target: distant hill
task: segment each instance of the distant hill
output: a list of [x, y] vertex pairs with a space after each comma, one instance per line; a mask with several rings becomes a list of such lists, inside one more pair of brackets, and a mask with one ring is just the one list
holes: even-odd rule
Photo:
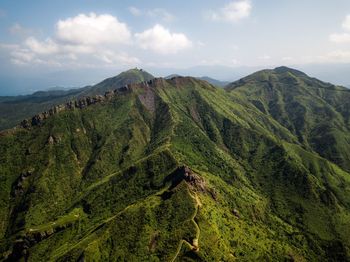
[[[227, 81], [222, 81], [212, 78], [205, 76], [202, 77], [195, 77], [198, 79], [206, 81], [213, 85], [220, 87], [224, 87], [230, 83]], [[173, 74], [166, 76], [165, 79], [170, 79], [176, 77], [181, 77], [181, 75], [177, 74]]]
[[308, 148], [317, 152], [322, 156], [350, 171], [350, 90], [344, 87], [334, 85], [309, 77], [305, 74], [299, 71], [285, 67], [280, 67], [273, 70], [263, 70], [248, 76], [228, 85], [227, 88], [230, 92], [245, 97], [263, 113], [272, 117], [296, 136], [299, 142]]
[[10, 128], [20, 123], [24, 119], [49, 109], [55, 105], [64, 103], [68, 101], [76, 99], [80, 97], [103, 94], [107, 91], [132, 83], [137, 83], [155, 78], [152, 75], [141, 69], [136, 69], [136, 68], [121, 73], [114, 77], [109, 78], [93, 86], [68, 90], [56, 90], [40, 91], [36, 92], [31, 95], [8, 97], [0, 97], [0, 130]]
[[166, 75], [165, 79], [170, 79], [176, 77], [183, 77], [181, 75], [177, 74], [171, 74], [167, 76]]
[[62, 90], [58, 91], [40, 91], [36, 92], [31, 95], [20, 96], [10, 97], [0, 97], [0, 130], [1, 130], [13, 127], [18, 124], [24, 119], [46, 110], [50, 109], [53, 105], [60, 104], [73, 99], [77, 98], [83, 92], [90, 88], [88, 87], [84, 88], [79, 88], [66, 91]]
[[97, 84], [88, 89], [83, 91], [81, 95], [93, 95], [104, 94], [106, 91], [111, 90], [130, 84], [134, 83], [138, 83], [146, 81], [148, 81], [154, 78], [154, 76], [147, 72], [142, 69], [140, 69], [134, 68], [136, 69], [131, 69], [127, 71], [123, 72], [118, 75], [114, 77], [108, 78]]
[[215, 79], [205, 76], [201, 77], [199, 77], [197, 78], [208, 82], [213, 85], [220, 87], [224, 87], [230, 83], [227, 81], [222, 81]]

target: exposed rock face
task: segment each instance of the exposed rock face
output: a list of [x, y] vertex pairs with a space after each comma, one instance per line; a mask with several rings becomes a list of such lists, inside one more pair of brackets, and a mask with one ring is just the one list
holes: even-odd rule
[[155, 95], [153, 89], [150, 88], [147, 83], [147, 85], [145, 88], [145, 92], [142, 94], [138, 95], [138, 97], [140, 101], [146, 109], [147, 109], [151, 112], [154, 113], [155, 109]]
[[237, 209], [233, 209], [232, 214], [233, 212], [233, 215], [237, 217], [239, 219], [240, 218], [240, 214], [238, 210]]
[[205, 192], [206, 190], [205, 182], [203, 178], [202, 178], [197, 174], [193, 172], [192, 171], [192, 170], [185, 166], [183, 168], [182, 166], [184, 180], [193, 187], [199, 190], [200, 191]]
[[24, 180], [25, 180], [32, 175], [32, 172], [28, 171], [28, 172], [21, 173], [21, 174], [13, 185], [12, 194], [12, 196], [16, 197], [17, 196], [22, 195], [24, 193], [24, 189], [23, 184]]
[[51, 145], [54, 144], [55, 141], [53, 137], [51, 136], [49, 136], [48, 141], [47, 143]]
[[165, 179], [165, 183], [170, 182], [172, 184], [170, 189], [175, 188], [180, 182], [184, 181], [195, 190], [197, 190], [203, 192], [207, 192], [206, 184], [204, 179], [197, 174], [192, 171], [191, 169], [186, 166], [181, 166]]
[[33, 126], [40, 126], [44, 120], [51, 116], [63, 111], [67, 110], [82, 109], [94, 104], [99, 103], [110, 100], [115, 96], [121, 93], [128, 91], [130, 87], [126, 86], [121, 88], [120, 88], [113, 91], [109, 91], [104, 94], [106, 95], [98, 95], [91, 97], [85, 97], [75, 101], [70, 101], [65, 104], [58, 105], [42, 113], [38, 114], [34, 116], [30, 119], [26, 119], [21, 122], [20, 126], [27, 129]]
[[70, 101], [65, 104], [55, 106], [47, 111], [41, 113], [34, 116], [30, 119], [25, 119], [20, 123], [20, 127], [27, 129], [31, 128], [33, 126], [38, 126], [42, 125], [43, 121], [49, 117], [63, 111], [67, 110], [82, 109], [94, 104], [103, 102], [111, 100], [114, 96], [128, 92], [133, 89], [138, 88], [146, 88], [146, 93], [144, 97], [140, 98], [141, 102], [145, 105], [145, 107], [152, 111], [154, 107], [154, 96], [153, 91], [149, 88], [156, 85], [164, 85], [165, 80], [161, 78], [156, 78], [154, 79], [136, 84], [130, 84], [111, 91], [107, 91], [104, 95], [97, 95], [90, 97], [84, 97], [74, 101]]
[[20, 124], [21, 127], [26, 128], [30, 128], [31, 124], [30, 123], [27, 119], [24, 119]]
[[18, 237], [15, 241], [12, 249], [7, 256], [4, 261], [21, 261], [22, 258], [26, 262], [29, 256], [29, 249], [36, 244], [47, 238], [55, 233], [59, 232], [63, 230], [68, 227], [70, 227], [74, 224], [71, 223], [64, 226], [60, 226], [53, 228], [48, 229], [44, 231], [39, 231], [31, 232], [30, 230], [26, 232], [24, 236], [18, 236]]

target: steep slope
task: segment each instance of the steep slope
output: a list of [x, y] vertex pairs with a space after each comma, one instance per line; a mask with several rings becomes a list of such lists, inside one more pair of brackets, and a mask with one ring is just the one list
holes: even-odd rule
[[121, 73], [117, 76], [106, 79], [92, 87], [84, 92], [83, 91], [83, 95], [95, 95], [104, 94], [106, 91], [113, 90], [120, 87], [130, 84], [134, 83], [138, 83], [146, 81], [148, 81], [154, 78], [154, 76], [147, 72], [142, 69], [134, 68]]
[[84, 88], [75, 89], [64, 91], [44, 91], [36, 92], [31, 95], [10, 97], [0, 97], [0, 130], [11, 128], [19, 124], [20, 121], [26, 118], [36, 114], [40, 112], [45, 111], [49, 109], [54, 105], [63, 103], [66, 101], [72, 100], [78, 96], [85, 89], [90, 87], [86, 87]]
[[303, 145], [297, 136], [270, 115], [262, 112], [244, 98], [193, 78], [176, 77], [168, 80], [158, 79], [121, 88], [83, 107], [67, 107], [43, 120], [31, 122], [26, 128], [3, 132], [0, 138], [1, 184], [0, 204], [1, 228], [1, 252], [5, 261], [25, 258], [29, 261], [47, 260], [68, 261], [103, 261], [114, 260], [139, 261], [229, 261], [237, 260], [346, 261], [350, 256], [350, 174]]
[[44, 111], [48, 110], [55, 105], [61, 104], [75, 99], [98, 94], [103, 94], [109, 90], [111, 90], [133, 83], [138, 83], [150, 80], [154, 78], [152, 75], [141, 69], [136, 69], [136, 68], [121, 73], [115, 77], [109, 78], [96, 85], [65, 91], [40, 91], [31, 95], [11, 97], [0, 97], [0, 130], [2, 130], [16, 126], [24, 119]]
[[350, 166], [350, 90], [345, 88], [326, 83], [310, 77], [303, 73], [286, 67], [282, 67], [272, 70], [264, 70], [253, 74], [229, 85], [227, 89], [235, 96], [245, 97], [258, 108], [261, 112], [272, 117], [298, 137], [299, 141], [307, 148], [311, 149], [349, 171]]

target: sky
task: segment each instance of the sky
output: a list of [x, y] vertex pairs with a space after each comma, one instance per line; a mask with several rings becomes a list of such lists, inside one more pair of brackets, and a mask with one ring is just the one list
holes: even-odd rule
[[344, 0], [264, 0], [225, 0], [211, 1], [205, 0], [179, 1], [136, 1], [88, 0], [48, 1], [0, 0], [0, 95], [7, 95], [27, 93], [55, 86], [76, 87], [95, 83], [129, 68], [140, 67], [158, 76], [163, 76], [173, 73], [207, 75], [225, 80], [232, 80], [249, 71], [283, 65], [301, 68], [342, 84], [350, 84], [350, 79], [336, 77], [336, 72], [343, 72], [350, 67], [350, 0]]

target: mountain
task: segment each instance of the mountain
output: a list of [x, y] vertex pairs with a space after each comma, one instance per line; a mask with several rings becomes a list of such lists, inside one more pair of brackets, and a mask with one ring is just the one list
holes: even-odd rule
[[273, 70], [263, 70], [242, 79], [229, 85], [227, 89], [236, 95], [243, 96], [253, 104], [263, 113], [272, 117], [296, 136], [298, 140], [304, 147], [314, 151], [342, 167], [349, 172], [350, 170], [350, 90], [344, 87], [337, 86], [311, 78], [299, 71], [285, 67], [280, 67]]
[[227, 81], [223, 81], [215, 79], [205, 76], [202, 77], [199, 77], [198, 79], [206, 81], [215, 86], [222, 87], [224, 87], [230, 83]]
[[169, 79], [177, 77], [183, 77], [181, 75], [177, 74], [171, 74], [169, 75], [163, 78], [168, 79]]
[[[226, 81], [223, 81], [212, 78], [205, 76], [202, 77], [198, 77], [196, 78], [202, 80], [206, 81], [211, 84], [215, 86], [222, 87], [224, 87], [230, 83]], [[176, 74], [173, 74], [166, 76], [165, 79], [171, 79], [177, 77], [183, 77], [180, 75]]]
[[72, 100], [79, 96], [79, 94], [89, 87], [74, 89], [66, 91], [62, 90], [58, 91], [40, 91], [36, 92], [31, 95], [8, 97], [0, 97], [0, 130], [11, 128], [17, 125], [24, 119], [41, 112], [50, 109], [53, 105], [63, 103], [67, 101]]
[[123, 72], [118, 75], [114, 77], [109, 78], [95, 85], [81, 94], [85, 95], [89, 95], [87, 96], [102, 94], [110, 90], [113, 90], [120, 87], [130, 84], [134, 83], [138, 83], [146, 81], [148, 81], [154, 78], [154, 76], [147, 72], [142, 69], [140, 69], [135, 68], [127, 71]]
[[[286, 68], [258, 72], [230, 85], [225, 89], [217, 88], [205, 81], [190, 77], [158, 78], [137, 84], [130, 84], [107, 94], [88, 97], [58, 107], [46, 114], [35, 116], [22, 127], [1, 132], [0, 139], [0, 253], [5, 262], [22, 259], [29, 261], [107, 261], [114, 260], [139, 261], [349, 261], [350, 255], [350, 174], [347, 170], [346, 156], [343, 150], [336, 148], [345, 162], [336, 162], [328, 153], [323, 155], [317, 151], [329, 137], [339, 138], [332, 131], [341, 130], [340, 137], [348, 135], [346, 119], [349, 106], [346, 102], [347, 90], [309, 77], [301, 72]], [[327, 137], [317, 131], [321, 121], [328, 125]]]
[[32, 95], [8, 97], [0, 97], [0, 130], [2, 130], [16, 126], [24, 119], [44, 111], [48, 110], [55, 105], [61, 104], [81, 97], [99, 94], [103, 94], [107, 91], [132, 83], [137, 83], [150, 80], [154, 78], [152, 75], [141, 69], [136, 68], [121, 73], [115, 77], [109, 78], [96, 85], [87, 87], [68, 90], [59, 90], [39, 91], [32, 94]]

